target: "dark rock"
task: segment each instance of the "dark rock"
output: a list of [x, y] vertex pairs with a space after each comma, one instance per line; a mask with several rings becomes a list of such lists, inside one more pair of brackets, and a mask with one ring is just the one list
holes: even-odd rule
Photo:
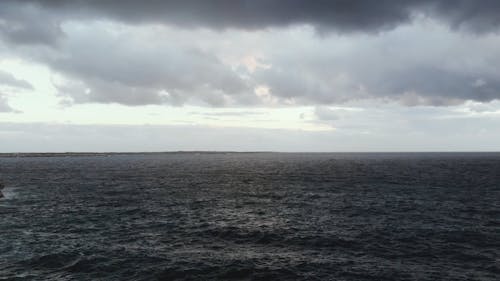
[[6, 186], [4, 184], [0, 182], [0, 190], [4, 188]]

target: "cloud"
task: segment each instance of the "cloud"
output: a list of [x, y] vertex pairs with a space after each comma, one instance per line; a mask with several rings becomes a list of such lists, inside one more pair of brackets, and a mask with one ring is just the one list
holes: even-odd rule
[[481, 33], [494, 31], [496, 32], [500, 26], [500, 2], [495, 0], [472, 1], [466, 0], [429, 0], [425, 11], [430, 15], [442, 20], [455, 30], [464, 30], [472, 32]]
[[[61, 152], [72, 151], [77, 152], [94, 151], [98, 152], [115, 151], [176, 151], [180, 150], [231, 151], [288, 151], [301, 150], [300, 143], [306, 143], [311, 139], [316, 139], [318, 145], [324, 146], [327, 142], [318, 137], [319, 133], [304, 134], [303, 130], [293, 130], [201, 126], [176, 126], [160, 125], [156, 126], [142, 125], [80, 125], [36, 123], [6, 123], [0, 122], [0, 138], [2, 142], [0, 152], [23, 152], [44, 151]], [[306, 147], [308, 151], [312, 148], [319, 149], [318, 146]]]
[[[25, 80], [17, 78], [10, 73], [0, 70], [0, 87], [3, 88], [7, 87], [13, 89], [8, 90], [16, 89], [27, 90], [33, 90], [34, 88], [30, 83]], [[10, 107], [7, 98], [5, 94], [0, 92], [0, 112], [20, 112]]]
[[[62, 78], [54, 83], [65, 103], [118, 103], [127, 105], [166, 104], [176, 105], [191, 104], [218, 107], [240, 105], [248, 106], [331, 105], [366, 99], [394, 100], [408, 106], [425, 105], [453, 105], [469, 100], [486, 102], [500, 98], [500, 63], [500, 34], [483, 32], [498, 30], [500, 1], [448, 1], [444, 0], [410, 1], [300, 1], [269, 0], [241, 1], [237, 0], [193, 1], [98, 1], [4, 1], [0, 3], [0, 31], [4, 44], [17, 46], [7, 50], [23, 58], [45, 64]], [[452, 30], [467, 30], [474, 33], [459, 33]], [[40, 48], [41, 44], [50, 44], [53, 48]], [[330, 34], [318, 37], [318, 31]]]
[[15, 112], [15, 110], [9, 106], [5, 97], [4, 98], [0, 92], [0, 113], [5, 112]]
[[292, 24], [310, 24], [322, 28], [333, 28], [344, 31], [367, 31], [383, 29], [410, 20], [413, 7], [417, 6], [418, 1], [380, 1], [376, 4], [372, 1], [316, 1], [296, 0], [292, 1], [276, 0], [228, 0], [218, 0], [206, 1], [188, 0], [186, 1], [122, 1], [118, 4], [114, 1], [80, 1], [76, 2], [60, 1], [30, 1], [41, 5], [47, 9], [61, 12], [77, 12], [89, 16], [114, 18], [126, 22], [132, 23], [149, 22], [171, 24], [188, 27], [208, 27], [218, 29], [232, 28], [245, 29], [259, 29], [274, 26], [286, 26]]
[[260, 68], [255, 71], [254, 76], [258, 83], [268, 87], [270, 94], [274, 96], [282, 103], [291, 102], [297, 104], [336, 104], [365, 99], [376, 99], [395, 100], [408, 106], [423, 105], [452, 105], [469, 100], [488, 102], [500, 98], [500, 58], [500, 52], [497, 47], [500, 43], [500, 36], [492, 34], [487, 36], [465, 35], [452, 32], [436, 22], [423, 21], [416, 25], [401, 27], [379, 36], [328, 37], [318, 40], [305, 29], [295, 31], [292, 36], [276, 35], [277, 39], [270, 42], [274, 47], [265, 59], [271, 68]]
[[374, 110], [367, 115], [354, 114], [350, 118], [341, 119], [339, 130], [329, 131], [314, 131], [250, 128], [200, 126], [136, 125], [87, 125], [35, 123], [10, 123], [0, 122], [0, 138], [2, 142], [0, 152], [63, 152], [72, 151], [76, 152], [137, 151], [217, 150], [252, 151], [313, 151], [317, 152], [334, 151], [491, 151], [499, 151], [498, 117], [466, 118], [439, 118], [439, 108], [417, 111], [413, 108], [401, 108], [395, 112]]
[[149, 39], [150, 33], [144, 35], [126, 32], [118, 35], [100, 24], [84, 27], [75, 27], [77, 31], [61, 45], [63, 52], [56, 52], [52, 55], [38, 54], [37, 59], [45, 63], [53, 70], [63, 75], [63, 81], [55, 83], [60, 95], [69, 99], [75, 103], [119, 103], [127, 105], [166, 104], [181, 105], [187, 102], [215, 106], [223, 106], [236, 103], [241, 99], [252, 100], [253, 90], [244, 79], [216, 56], [194, 46], [187, 46], [166, 40]]
[[320, 120], [325, 121], [334, 121], [340, 119], [338, 112], [328, 107], [322, 106], [317, 106], [319, 107], [315, 107], [314, 113], [316, 117]]
[[496, 114], [500, 113], [500, 105], [499, 107], [500, 101], [498, 100], [495, 101], [487, 103], [477, 102], [469, 102], [465, 104], [466, 108], [466, 110], [472, 113], [477, 114]]
[[44, 45], [55, 46], [64, 35], [60, 25], [61, 14], [57, 14], [45, 9], [41, 9], [38, 5], [29, 4], [28, 1], [2, 1], [0, 4], [0, 37], [5, 41], [15, 45]]
[[[70, 103], [118, 103], [128, 105], [164, 104], [178, 105], [189, 104], [219, 107], [236, 106], [331, 105], [366, 99], [378, 99], [395, 100], [407, 106], [424, 105], [446, 106], [461, 103], [467, 100], [486, 102], [500, 98], [500, 52], [497, 47], [500, 42], [500, 36], [492, 34], [487, 36], [457, 34], [436, 22], [422, 21], [415, 25], [400, 27], [377, 37], [364, 35], [317, 37], [311, 28], [301, 27], [285, 32], [278, 30], [245, 33], [233, 31], [222, 34], [200, 30], [180, 31], [174, 28], [132, 27], [114, 23], [75, 23], [64, 26], [68, 36], [57, 49], [50, 52], [31, 49], [20, 54], [47, 65], [64, 78], [55, 83], [60, 96]], [[260, 63], [251, 70], [245, 66], [245, 60], [251, 52], [258, 53]]]
[[25, 89], [31, 90], [34, 89], [32, 85], [28, 82], [25, 80], [15, 78], [13, 75], [7, 72], [0, 70], [0, 85]]
[[[500, 132], [494, 128], [500, 119], [499, 102], [488, 103], [488, 112], [474, 112], [469, 108], [477, 103], [444, 107], [424, 106], [407, 107], [392, 103], [385, 103], [379, 102], [353, 108], [336, 107], [332, 109], [341, 117], [334, 121], [324, 120], [315, 115], [311, 121], [320, 123], [333, 125], [336, 133], [343, 135], [353, 135], [352, 141], [357, 142], [358, 137], [367, 141], [371, 139], [379, 145], [379, 141], [385, 142], [387, 146], [396, 148], [406, 145], [399, 142], [415, 143], [414, 141], [420, 142], [422, 146], [426, 146], [433, 142], [441, 147], [443, 151], [451, 149], [444, 147], [447, 139], [450, 145], [471, 145], [470, 149], [474, 150], [473, 146], [479, 143], [484, 144], [488, 142], [492, 144]], [[461, 136], [466, 136], [469, 140], [462, 142]], [[317, 112], [316, 108], [313, 113]]]
[[2, 3], [0, 16], [4, 22], [0, 30], [7, 39], [20, 43], [54, 43], [61, 35], [60, 22], [76, 19], [110, 19], [132, 24], [148, 23], [174, 25], [189, 28], [235, 29], [252, 30], [307, 24], [313, 26], [322, 33], [335, 32], [345, 33], [358, 32], [374, 33], [392, 29], [400, 25], [412, 22], [414, 18], [422, 15], [444, 22], [453, 29], [480, 32], [496, 31], [500, 25], [500, 3], [495, 0], [472, 1], [466, 0], [383, 0], [379, 1], [365, 0], [350, 1], [340, 0], [251, 0], [213, 0], [209, 1], [193, 0], [178, 1], [172, 0], [161, 1], [157, 0], [136, 1], [132, 0], [117, 1], [107, 0], [60, 1], [48, 0], [7, 0]]
[[190, 114], [195, 115], [207, 116], [214, 117], [223, 117], [228, 116], [233, 117], [252, 116], [263, 115], [264, 113], [263, 112], [255, 111], [224, 111], [220, 112], [190, 112]]

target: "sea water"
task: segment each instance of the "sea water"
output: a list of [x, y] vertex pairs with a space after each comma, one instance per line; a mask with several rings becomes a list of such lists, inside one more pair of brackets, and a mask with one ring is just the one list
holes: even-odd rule
[[303, 153], [165, 153], [155, 154], [15, 157], [0, 157], [0, 180], [6, 184], [0, 204], [0, 280], [500, 280], [500, 154], [472, 153], [307, 154]]

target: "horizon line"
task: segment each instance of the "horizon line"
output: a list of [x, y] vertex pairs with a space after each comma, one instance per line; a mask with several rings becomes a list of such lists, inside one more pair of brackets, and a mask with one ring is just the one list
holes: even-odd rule
[[111, 155], [129, 155], [152, 154], [232, 154], [248, 154], [252, 153], [285, 154], [358, 154], [401, 154], [405, 153], [412, 154], [427, 153], [425, 154], [440, 153], [500, 153], [500, 150], [494, 151], [476, 151], [466, 150], [444, 151], [433, 150], [423, 151], [273, 151], [269, 150], [255, 151], [208, 150], [207, 150], [174, 150], [170, 151], [109, 151], [105, 152], [87, 151], [82, 151], [78, 152], [74, 151], [58, 152], [0, 152], [0, 157], [5, 157], [42, 156], [48, 156], [52, 155], [57, 156], [61, 155], [68, 156], [88, 156]]

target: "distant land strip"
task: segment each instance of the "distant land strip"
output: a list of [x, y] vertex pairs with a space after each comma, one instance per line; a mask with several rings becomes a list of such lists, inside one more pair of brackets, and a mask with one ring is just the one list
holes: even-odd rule
[[187, 154], [260, 154], [321, 154], [344, 155], [372, 155], [370, 156], [383, 155], [446, 155], [452, 156], [463, 155], [486, 155], [496, 157], [500, 156], [500, 151], [382, 151], [348, 152], [335, 152], [331, 151], [319, 152], [297, 152], [275, 151], [162, 151], [157, 152], [33, 152], [11, 153], [0, 153], [0, 158], [17, 158], [40, 157], [74, 157], [97, 156], [108, 157], [106, 156], [129, 155], [164, 155]]
[[165, 154], [233, 154], [238, 153], [242, 154], [261, 153], [278, 153], [280, 152], [266, 151], [247, 151], [249, 152], [241, 151], [166, 151], [164, 152], [47, 152], [33, 153], [29, 152], [17, 153], [0, 153], [0, 157], [8, 158], [25, 157], [64, 157], [87, 156], [102, 156], [125, 155], [142, 155]]

